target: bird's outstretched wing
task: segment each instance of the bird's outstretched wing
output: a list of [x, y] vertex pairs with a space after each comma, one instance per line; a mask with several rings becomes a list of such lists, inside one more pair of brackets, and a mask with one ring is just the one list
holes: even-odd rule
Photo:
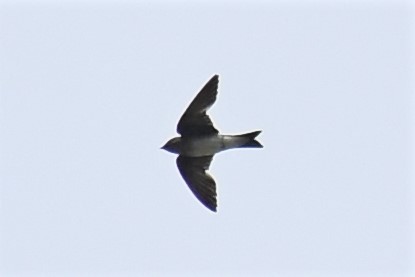
[[177, 126], [177, 132], [185, 137], [194, 136], [201, 136], [213, 134], [218, 134], [218, 130], [214, 127], [212, 121], [206, 113], [206, 111], [215, 103], [218, 90], [219, 75], [214, 75], [206, 84], [197, 95], [190, 104], [180, 119]]
[[176, 161], [177, 162], [177, 166], [183, 178], [192, 192], [202, 204], [212, 211], [216, 212], [217, 205], [216, 192], [216, 185], [214, 179], [206, 172], [209, 168], [211, 162], [214, 156], [194, 157], [188, 157], [179, 155]]

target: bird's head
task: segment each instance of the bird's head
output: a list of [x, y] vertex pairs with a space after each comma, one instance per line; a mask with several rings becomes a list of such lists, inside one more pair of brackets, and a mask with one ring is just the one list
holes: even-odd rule
[[171, 152], [171, 153], [180, 154], [180, 147], [181, 139], [180, 137], [176, 137], [171, 139], [165, 144], [165, 145], [160, 148], [162, 149]]

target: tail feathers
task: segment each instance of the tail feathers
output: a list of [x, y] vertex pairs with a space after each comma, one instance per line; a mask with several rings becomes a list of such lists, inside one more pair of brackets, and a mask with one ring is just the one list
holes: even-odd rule
[[237, 135], [237, 137], [244, 137], [248, 138], [252, 140], [256, 138], [262, 131], [256, 131], [252, 132], [240, 135]]
[[238, 137], [242, 137], [250, 139], [249, 140], [248, 142], [240, 146], [240, 147], [255, 148], [263, 148], [263, 146], [256, 140], [254, 139], [262, 132], [260, 131], [257, 131], [253, 132], [240, 135], [236, 136]]
[[263, 148], [263, 144], [262, 146], [257, 140], [252, 140], [248, 142], [241, 146], [239, 147], [254, 148]]

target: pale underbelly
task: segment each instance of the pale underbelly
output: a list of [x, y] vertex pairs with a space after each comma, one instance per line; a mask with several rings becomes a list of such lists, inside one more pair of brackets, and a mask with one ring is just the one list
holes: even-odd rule
[[185, 147], [183, 147], [181, 155], [196, 157], [203, 156], [210, 156], [215, 154], [221, 151], [237, 147], [243, 144], [245, 140], [236, 137], [219, 135], [220, 136], [215, 136], [199, 138], [193, 138], [190, 140], [185, 140], [184, 143]]
[[184, 141], [184, 146], [182, 150], [183, 150], [181, 154], [188, 156], [196, 157], [203, 156], [210, 156], [215, 154], [223, 150], [223, 145], [222, 138], [220, 137], [208, 137], [206, 138], [193, 138], [189, 140]]

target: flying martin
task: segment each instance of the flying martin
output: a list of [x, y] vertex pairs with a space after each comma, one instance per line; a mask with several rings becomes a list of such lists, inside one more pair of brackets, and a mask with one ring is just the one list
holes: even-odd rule
[[263, 146], [255, 139], [262, 131], [257, 131], [239, 135], [221, 135], [214, 126], [210, 118], [206, 113], [209, 108], [214, 104], [218, 91], [219, 75], [214, 75], [206, 84], [192, 101], [180, 119], [177, 126], [177, 131], [181, 136], [169, 140], [162, 148], [167, 151], [179, 155], [176, 161], [180, 173], [190, 189], [200, 202], [212, 211], [216, 212], [217, 207], [216, 190], [216, 185], [214, 179], [206, 171], [209, 167], [214, 155], [219, 152], [234, 148], [262, 148]]

